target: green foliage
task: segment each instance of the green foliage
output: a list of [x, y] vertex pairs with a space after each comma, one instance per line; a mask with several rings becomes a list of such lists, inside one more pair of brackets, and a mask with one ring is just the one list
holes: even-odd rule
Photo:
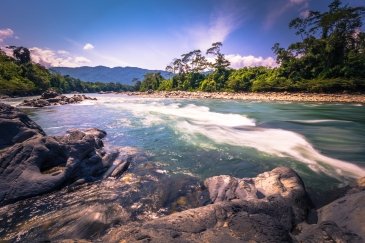
[[333, 0], [327, 12], [319, 12], [311, 11], [308, 17], [295, 19], [290, 22], [289, 27], [295, 29], [297, 35], [301, 36], [302, 42], [292, 43], [287, 49], [283, 48], [278, 44], [274, 45], [273, 50], [277, 57], [277, 61], [280, 63], [283, 70], [282, 77], [288, 78], [295, 81], [299, 81], [305, 79], [325, 79], [338, 80], [334, 78], [350, 79], [351, 78], [365, 78], [365, 63], [364, 59], [365, 51], [365, 33], [361, 32], [362, 21], [362, 17], [365, 13], [365, 7], [351, 7], [342, 4], [340, 0]]
[[117, 91], [124, 91], [134, 89], [132, 87], [114, 83], [98, 83], [84, 82], [78, 79], [73, 78], [69, 76], [63, 76], [59, 74], [51, 72], [39, 64], [33, 64], [30, 59], [29, 50], [23, 47], [12, 47], [15, 58], [8, 57], [4, 52], [0, 50], [0, 94], [13, 95], [33, 95], [38, 94], [50, 88], [53, 88], [61, 92], [66, 93], [74, 91], [81, 92]]
[[255, 79], [264, 74], [268, 72], [269, 69], [264, 67], [254, 67], [252, 68], [244, 68], [232, 71], [227, 81], [227, 87], [228, 89], [236, 92], [243, 91], [251, 91], [252, 84]]
[[215, 81], [211, 79], [205, 79], [201, 84], [200, 90], [202, 91], [209, 92], [213, 92], [217, 91], [217, 85]]
[[140, 87], [140, 91], [157, 90], [158, 90], [160, 85], [164, 79], [162, 75], [159, 73], [149, 73], [144, 76], [144, 80], [141, 83]]

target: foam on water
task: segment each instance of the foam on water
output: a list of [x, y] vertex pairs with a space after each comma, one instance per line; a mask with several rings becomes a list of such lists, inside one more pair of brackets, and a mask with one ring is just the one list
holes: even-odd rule
[[309, 124], [328, 123], [339, 122], [348, 123], [352, 121], [335, 120], [329, 119], [319, 119], [317, 120], [291, 120], [290, 122], [300, 123]]
[[[255, 120], [241, 114], [223, 113], [213, 112], [207, 107], [190, 104], [185, 106], [175, 103], [166, 105], [161, 102], [154, 101], [148, 104], [144, 103], [132, 102], [129, 100], [124, 100], [124, 102], [112, 103], [106, 105], [119, 109], [124, 109], [131, 112], [136, 116], [141, 118], [145, 125], [166, 124], [179, 132], [189, 142], [196, 144], [197, 135], [202, 135], [218, 144], [226, 144], [234, 146], [249, 147], [274, 156], [283, 157], [289, 157], [306, 164], [314, 171], [318, 172], [322, 172], [334, 177], [360, 177], [365, 176], [365, 169], [354, 164], [325, 156], [320, 153], [301, 135], [294, 132], [281, 129], [263, 128], [256, 127]], [[313, 123], [332, 122], [335, 120], [313, 120], [305, 122]]]

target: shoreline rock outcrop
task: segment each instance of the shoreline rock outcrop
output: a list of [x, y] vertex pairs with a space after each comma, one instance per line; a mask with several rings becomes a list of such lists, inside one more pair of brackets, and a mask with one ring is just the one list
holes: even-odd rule
[[41, 107], [49, 106], [54, 105], [61, 105], [79, 103], [85, 100], [98, 100], [95, 98], [89, 97], [83, 94], [74, 94], [73, 96], [69, 97], [60, 94], [52, 90], [50, 90], [43, 93], [42, 94], [40, 98], [33, 99], [29, 100], [24, 100], [20, 105], [20, 106]]
[[43, 135], [44, 137], [45, 133], [40, 126], [33, 121], [25, 114], [19, 110], [12, 107], [12, 106], [1, 103], [0, 104], [0, 150], [6, 147], [8, 147], [17, 143], [22, 142], [36, 135]]
[[133, 223], [113, 230], [103, 238], [103, 241], [114, 242], [121, 240], [132, 242], [144, 239], [153, 242], [170, 242], [180, 240], [186, 242], [288, 242], [293, 241], [290, 233], [297, 224], [305, 220], [310, 209], [310, 201], [306, 193], [304, 185], [299, 177], [293, 170], [283, 167], [279, 167], [271, 171], [260, 174], [254, 178], [246, 178], [240, 179], [229, 176], [217, 176], [206, 179], [204, 183], [208, 190], [212, 204], [197, 208], [187, 210], [140, 224]]
[[22, 199], [42, 194], [59, 189], [76, 181], [81, 182], [93, 181], [100, 178], [113, 162], [112, 157], [105, 152], [102, 140], [106, 135], [104, 131], [94, 128], [83, 130], [70, 130], [63, 136], [47, 136], [42, 129], [22, 112], [15, 108], [4, 104], [0, 104], [0, 129], [2, 132], [0, 158], [0, 205], [12, 203]]

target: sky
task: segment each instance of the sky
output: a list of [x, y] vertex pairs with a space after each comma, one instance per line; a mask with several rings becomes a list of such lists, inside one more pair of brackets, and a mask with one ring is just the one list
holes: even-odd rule
[[[192, 50], [199, 49], [205, 52], [213, 43], [218, 41], [223, 43], [222, 51], [230, 62], [232, 68], [239, 68], [245, 66], [276, 66], [275, 57], [272, 52], [271, 48], [277, 41], [284, 47], [299, 39], [288, 26], [289, 21], [295, 17], [304, 16], [310, 10], [326, 10], [331, 0], [64, 0], [60, 1], [44, 0], [3, 0], [0, 5], [0, 48], [8, 45], [23, 46], [31, 50], [32, 60], [48, 67], [53, 66], [65, 66], [69, 67], [102, 65], [110, 67], [123, 66], [129, 66], [153, 69], [164, 69], [175, 58]], [[353, 6], [365, 6], [365, 0], [342, 0]]]

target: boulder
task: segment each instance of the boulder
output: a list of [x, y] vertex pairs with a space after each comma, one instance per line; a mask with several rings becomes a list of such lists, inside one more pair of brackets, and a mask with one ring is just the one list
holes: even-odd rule
[[9, 105], [4, 104], [0, 102], [0, 149], [22, 142], [26, 140], [35, 136], [41, 137], [45, 136], [45, 132], [34, 122], [25, 114], [19, 110]]
[[47, 99], [54, 98], [60, 95], [59, 93], [54, 90], [50, 89], [52, 90], [47, 90], [47, 91], [41, 94], [41, 99]]
[[305, 220], [309, 208], [309, 201], [303, 183], [297, 174], [289, 168], [280, 167], [259, 175], [255, 178], [238, 179], [230, 176], [219, 176], [208, 178], [205, 182], [209, 192], [210, 198], [213, 204], [197, 208], [187, 210], [143, 223], [132, 223], [112, 230], [100, 240], [107, 242], [120, 242], [118, 241], [135, 242], [141, 240], [145, 240], [153, 242], [171, 242], [175, 241], [190, 242], [289, 242], [293, 240], [290, 234], [296, 223]]
[[21, 143], [18, 143], [9, 148], [5, 149], [0, 156], [0, 205], [11, 203], [26, 198], [46, 193], [55, 190], [79, 180], [90, 181], [97, 179], [107, 170], [110, 165], [110, 161], [103, 160], [104, 155], [102, 137], [105, 136], [105, 132], [95, 129], [89, 129], [84, 131], [75, 130], [69, 131], [65, 136], [36, 136]]
[[305, 219], [310, 208], [310, 203], [304, 184], [296, 172], [291, 169], [284, 167], [278, 167], [271, 171], [260, 174], [254, 178], [244, 178], [240, 179], [225, 175], [212, 177], [205, 180], [205, 184], [209, 191], [211, 200], [216, 203], [217, 202], [228, 201], [236, 199], [251, 201], [280, 201], [282, 205], [289, 208], [292, 212], [294, 223], [302, 222]]
[[119, 154], [109, 153], [107, 157], [117, 166], [127, 160], [130, 165], [125, 173], [108, 176], [109, 173], [104, 173], [102, 180], [81, 184], [77, 181], [61, 189], [37, 197], [33, 197], [0, 207], [0, 234], [0, 239], [9, 241], [30, 242], [48, 241], [56, 242], [68, 239], [81, 239], [96, 242], [109, 231], [114, 228], [134, 222], [148, 221], [155, 218], [160, 217], [176, 212], [209, 204], [209, 195], [200, 181], [196, 178], [188, 175], [169, 173], [154, 163], [149, 162], [145, 154], [134, 148], [124, 147], [118, 149]]
[[48, 91], [44, 93], [43, 93], [41, 97], [42, 98], [28, 100], [24, 100], [20, 105], [21, 106], [39, 107], [43, 107], [53, 105], [63, 105], [68, 104], [79, 103], [85, 100], [97, 100], [96, 98], [88, 97], [84, 95], [76, 94], [71, 97], [63, 96], [65, 95], [60, 95], [54, 91]]
[[0, 205], [6, 204], [30, 197], [46, 193], [52, 191], [81, 180], [86, 182], [95, 180], [101, 177], [108, 168], [112, 165], [113, 161], [103, 149], [104, 145], [102, 139], [107, 135], [104, 131], [94, 128], [83, 130], [70, 130], [63, 136], [47, 136], [42, 129], [25, 114], [18, 109], [4, 104], [0, 104], [0, 131], [2, 136], [0, 138], [0, 148], [2, 149], [0, 153]]

